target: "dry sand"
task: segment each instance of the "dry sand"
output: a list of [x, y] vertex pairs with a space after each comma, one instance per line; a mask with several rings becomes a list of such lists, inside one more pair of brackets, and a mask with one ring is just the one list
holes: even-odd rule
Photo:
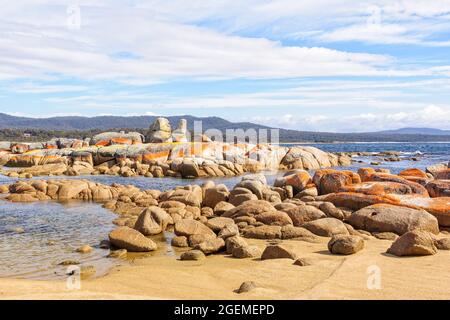
[[[327, 237], [320, 243], [310, 243], [298, 241], [283, 241], [293, 246], [299, 257], [309, 257], [316, 263], [304, 267], [293, 265], [293, 260], [284, 259], [263, 261], [256, 259], [236, 259], [221, 255], [213, 255], [202, 261], [181, 261], [163, 254], [145, 258], [137, 259], [129, 266], [115, 267], [107, 276], [83, 281], [81, 290], [67, 290], [65, 281], [39, 281], [12, 279], [0, 279], [0, 299], [450, 299], [450, 251], [440, 251], [434, 256], [399, 258], [384, 254], [392, 242], [378, 239], [366, 241], [366, 247], [359, 253], [349, 256], [338, 256], [329, 254], [327, 250]], [[371, 266], [377, 266], [381, 273], [381, 289], [368, 289], [367, 284], [368, 280], [373, 278]], [[239, 294], [233, 292], [245, 281], [254, 281], [261, 287], [247, 293]], [[265, 240], [249, 240], [249, 242], [264, 248]]]

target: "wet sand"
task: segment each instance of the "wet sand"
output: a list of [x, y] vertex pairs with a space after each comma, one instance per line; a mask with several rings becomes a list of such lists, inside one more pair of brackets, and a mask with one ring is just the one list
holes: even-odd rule
[[[0, 299], [448, 299], [450, 295], [450, 251], [439, 251], [435, 256], [397, 258], [384, 253], [392, 242], [385, 240], [368, 240], [364, 249], [355, 255], [347, 256], [330, 255], [327, 250], [327, 237], [320, 243], [310, 243], [298, 241], [284, 241], [284, 243], [292, 245], [299, 257], [311, 258], [314, 265], [301, 267], [293, 264], [293, 260], [283, 259], [262, 261], [258, 259], [236, 259], [223, 255], [213, 255], [202, 261], [179, 261], [172, 256], [162, 255], [136, 259], [128, 266], [116, 267], [103, 277], [82, 281], [82, 290], [67, 290], [65, 281], [43, 281], [8, 279], [0, 279]], [[375, 276], [367, 269], [375, 265], [381, 272], [381, 289], [368, 289], [367, 282]], [[243, 281], [254, 281], [261, 287], [247, 293], [239, 294], [234, 292]], [[266, 242], [262, 240], [248, 240], [264, 249]]]

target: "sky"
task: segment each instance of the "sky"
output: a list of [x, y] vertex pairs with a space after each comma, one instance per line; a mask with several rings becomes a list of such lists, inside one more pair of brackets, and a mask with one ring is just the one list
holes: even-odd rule
[[373, 131], [406, 127], [426, 127], [450, 129], [450, 0], [358, 0], [281, 0], [275, 1], [187, 0], [0, 0], [0, 112], [20, 116], [43, 117], [67, 115], [95, 116], [100, 115], [175, 115], [218, 116], [234, 122], [248, 121], [276, 127], [313, 131], [352, 132]]

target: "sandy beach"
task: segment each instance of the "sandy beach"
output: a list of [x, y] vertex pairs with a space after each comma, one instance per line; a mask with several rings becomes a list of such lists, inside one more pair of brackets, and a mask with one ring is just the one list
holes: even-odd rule
[[[291, 245], [300, 257], [310, 258], [314, 265], [302, 266], [293, 265], [294, 260], [278, 259], [262, 261], [258, 259], [234, 259], [224, 255], [213, 255], [202, 261], [180, 261], [173, 257], [161, 255], [134, 260], [130, 266], [117, 267], [104, 277], [82, 281], [82, 290], [67, 290], [65, 281], [37, 281], [13, 279], [0, 279], [0, 299], [227, 299], [231, 300], [238, 299], [446, 299], [450, 294], [450, 251], [439, 251], [435, 256], [417, 257], [395, 257], [384, 253], [392, 242], [385, 240], [367, 240], [365, 249], [356, 254], [349, 256], [331, 255], [326, 249], [327, 237], [320, 243], [311, 243], [300, 241], [283, 241], [283, 243]], [[375, 265], [379, 267], [381, 272], [381, 289], [367, 289], [368, 268]], [[233, 292], [245, 281], [254, 281], [261, 287], [247, 293], [239, 294]], [[266, 242], [262, 240], [248, 240], [264, 249]]]

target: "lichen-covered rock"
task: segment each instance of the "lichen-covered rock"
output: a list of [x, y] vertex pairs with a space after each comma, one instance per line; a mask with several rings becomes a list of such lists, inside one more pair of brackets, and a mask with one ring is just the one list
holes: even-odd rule
[[172, 141], [177, 142], [186, 142], [189, 140], [187, 135], [188, 135], [187, 127], [187, 123], [186, 119], [180, 119], [180, 120], [177, 127], [172, 133]]
[[381, 196], [373, 195], [369, 195], [360, 193], [346, 192], [339, 192], [337, 193], [332, 193], [325, 196], [321, 200], [333, 203], [337, 207], [343, 207], [348, 208], [354, 210], [358, 210], [368, 206], [380, 203], [392, 204], [396, 205], [399, 202], [396, 200]]
[[[358, 183], [360, 184], [349, 185], [341, 187], [338, 191], [341, 192], [350, 192], [361, 193], [371, 195], [376, 195], [383, 196], [389, 194], [398, 194], [402, 195], [407, 194], [416, 194], [415, 189], [408, 185], [403, 183], [387, 181], [367, 181], [369, 182]], [[428, 194], [422, 193], [419, 195], [428, 196]]]
[[167, 118], [157, 118], [153, 124], [150, 127], [146, 137], [146, 142], [153, 143], [158, 143], [171, 142], [172, 140], [172, 135], [171, 137], [172, 132], [170, 124]]
[[308, 171], [302, 170], [297, 170], [294, 172], [290, 172], [282, 177], [277, 178], [274, 183], [274, 187], [279, 187], [292, 186], [295, 192], [299, 192], [305, 189], [307, 186], [312, 184], [312, 179]]
[[319, 188], [320, 194], [326, 194], [338, 192], [341, 188], [349, 185], [356, 184], [361, 182], [359, 175], [350, 171], [339, 171], [331, 169], [322, 169], [315, 172], [313, 179], [314, 184]]
[[[369, 180], [370, 181], [386, 182], [390, 182], [399, 183], [407, 186], [411, 189], [411, 193], [424, 196], [424, 197], [428, 197], [429, 196], [427, 190], [421, 185], [415, 182], [410, 181], [400, 176], [387, 173], [377, 172], [375, 173], [370, 175]], [[396, 192], [389, 192], [392, 193], [398, 193]]]

